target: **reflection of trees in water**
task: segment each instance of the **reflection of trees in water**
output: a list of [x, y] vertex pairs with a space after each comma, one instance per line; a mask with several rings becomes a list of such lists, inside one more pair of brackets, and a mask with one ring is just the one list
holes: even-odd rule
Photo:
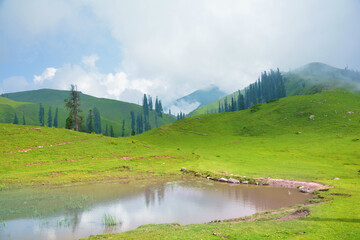
[[72, 228], [72, 233], [75, 233], [77, 229], [81, 219], [79, 216], [79, 212], [78, 211], [74, 211], [73, 214], [73, 218], [72, 216], [73, 221]]
[[146, 207], [152, 206], [155, 204], [155, 200], [157, 199], [159, 206], [164, 199], [166, 189], [168, 185], [165, 183], [160, 183], [154, 186], [148, 186], [146, 187], [144, 192], [145, 196]]

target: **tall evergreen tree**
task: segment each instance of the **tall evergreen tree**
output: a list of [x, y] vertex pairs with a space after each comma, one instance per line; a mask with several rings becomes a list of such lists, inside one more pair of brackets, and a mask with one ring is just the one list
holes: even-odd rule
[[94, 132], [98, 134], [100, 134], [102, 132], [101, 129], [101, 119], [99, 110], [98, 110], [95, 106], [93, 110], [94, 122]]
[[48, 112], [48, 120], [47, 118], [48, 127], [52, 127], [52, 112], [51, 107], [50, 105]]
[[56, 129], [58, 126], [58, 108], [56, 108], [56, 110], [54, 118], [54, 123], [53, 125]]
[[124, 137], [125, 135], [125, 120], [123, 120], [122, 123], [122, 135], [120, 136]]
[[106, 124], [106, 128], [104, 134], [105, 136], [109, 136], [108, 124]]
[[44, 115], [44, 109], [41, 103], [40, 102], [39, 117], [40, 126], [44, 126], [45, 122]]
[[15, 112], [13, 124], [19, 124], [18, 118], [16, 113]]
[[23, 112], [23, 125], [26, 125], [25, 116]]
[[238, 91], [238, 102], [237, 107], [238, 105], [238, 110], [242, 110], [245, 109], [244, 96], [240, 93], [242, 92]]
[[64, 100], [66, 104], [65, 106], [70, 110], [69, 117], [71, 116], [74, 126], [75, 130], [78, 131], [79, 131], [79, 113], [81, 112], [80, 105], [80, 95], [77, 89], [76, 85], [71, 85], [70, 96], [69, 98]]
[[135, 135], [135, 115], [134, 111], [132, 111], [130, 112], [131, 118], [131, 135]]
[[90, 109], [88, 114], [87, 121], [87, 132], [90, 133], [94, 132], [93, 121], [93, 116], [94, 118], [92, 110]]
[[148, 97], [148, 106], [150, 111], [153, 110], [153, 103], [152, 98], [149, 94]]
[[114, 134], [114, 130], [112, 125], [110, 125], [110, 137], [114, 137], [115, 135]]

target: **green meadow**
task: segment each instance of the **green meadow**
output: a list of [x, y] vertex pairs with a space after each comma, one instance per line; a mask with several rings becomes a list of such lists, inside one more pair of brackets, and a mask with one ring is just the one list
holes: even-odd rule
[[321, 182], [335, 187], [316, 194], [312, 204], [298, 207], [310, 210], [310, 216], [284, 221], [278, 219], [284, 212], [268, 216], [264, 214], [253, 221], [234, 220], [215, 223], [195, 224], [183, 226], [175, 223], [142, 226], [134, 230], [121, 233], [92, 236], [88, 239], [290, 239], [359, 239], [360, 233], [360, 144], [360, 95], [340, 89], [334, 89], [311, 95], [294, 96], [272, 101], [250, 109], [236, 112], [201, 115], [174, 122], [133, 137], [119, 138], [111, 138], [100, 135], [81, 133], [64, 129], [6, 124], [0, 124], [0, 190], [27, 186], [77, 184], [86, 182], [121, 181], [143, 181], [180, 175], [182, 167], [200, 172], [210, 172], [214, 174], [231, 174], [250, 177], [264, 177]]

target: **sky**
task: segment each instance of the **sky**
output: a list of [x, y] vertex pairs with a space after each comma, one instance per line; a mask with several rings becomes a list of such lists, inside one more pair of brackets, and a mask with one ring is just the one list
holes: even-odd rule
[[86, 94], [136, 103], [140, 103], [144, 93], [159, 97], [165, 105], [194, 91], [214, 84], [224, 91], [230, 93], [242, 88], [255, 81], [262, 71], [278, 68], [282, 71], [288, 71], [311, 62], [322, 62], [336, 67], [360, 70], [360, 1], [356, 0], [204, 0], [142, 0], [109, 0], [105, 1], [85, 0], [0, 0], [0, 93], [46, 88], [69, 90], [71, 84], [76, 84], [79, 90]]

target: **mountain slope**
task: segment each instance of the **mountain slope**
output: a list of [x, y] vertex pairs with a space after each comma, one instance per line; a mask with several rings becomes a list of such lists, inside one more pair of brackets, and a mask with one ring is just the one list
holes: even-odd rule
[[[318, 63], [310, 63], [289, 72], [282, 73], [285, 79], [284, 82], [287, 97], [288, 96], [307, 94], [311, 94], [319, 91], [322, 89], [326, 89], [341, 88], [353, 91], [360, 91], [360, 72], [345, 69], [341, 69], [330, 66], [323, 63]], [[236, 100], [239, 92], [237, 91], [224, 97], [205, 106], [199, 108], [190, 113], [189, 116], [196, 116], [202, 114], [217, 112], [218, 105], [224, 103], [225, 97], [229, 101], [233, 96]], [[245, 92], [242, 89], [242, 94]]]
[[[82, 115], [87, 116], [89, 109], [98, 108], [100, 112], [102, 121], [102, 129], [104, 132], [106, 124], [113, 125], [116, 137], [117, 136], [121, 135], [122, 120], [125, 120], [125, 134], [130, 135], [130, 125], [131, 123], [130, 112], [134, 111], [136, 116], [137, 114], [142, 112], [142, 107], [136, 104], [129, 103], [115, 100], [94, 97], [86, 94], [80, 93], [80, 107], [82, 111]], [[42, 103], [48, 105], [48, 106], [59, 107], [64, 114], [64, 120], [67, 117], [64, 100], [69, 97], [69, 91], [46, 89], [41, 89], [39, 90], [28, 91], [13, 93], [8, 93], [1, 95], [7, 98], [16, 101], [23, 102]], [[158, 124], [160, 126], [175, 121], [173, 117], [163, 113], [163, 118], [157, 118]], [[150, 111], [150, 123], [152, 127], [155, 127], [155, 115], [154, 111]], [[45, 107], [45, 117], [47, 118], [48, 107]], [[60, 126], [64, 126], [64, 121], [62, 121]], [[38, 114], [38, 108], [34, 114]], [[53, 109], [53, 114], [55, 113]]]

